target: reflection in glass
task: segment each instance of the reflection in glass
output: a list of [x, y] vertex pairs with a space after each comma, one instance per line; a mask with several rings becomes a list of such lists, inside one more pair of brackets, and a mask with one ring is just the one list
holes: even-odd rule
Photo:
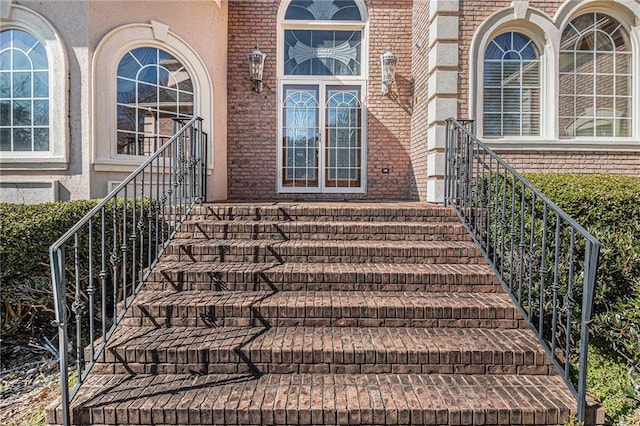
[[361, 183], [361, 109], [359, 88], [341, 87], [330, 87], [327, 91], [327, 98], [326, 148], [327, 160], [325, 178], [325, 186], [330, 187], [360, 187]]
[[310, 21], [314, 20], [337, 21], [361, 21], [362, 19], [358, 6], [354, 0], [292, 0], [285, 13], [285, 20], [299, 20]]
[[11, 30], [0, 31], [0, 151], [10, 152], [15, 151], [49, 151], [49, 75], [48, 62], [45, 48], [37, 39], [27, 32], [20, 30]]
[[315, 30], [285, 30], [284, 66], [286, 75], [295, 75], [356, 76], [361, 74], [361, 31], [337, 31]]
[[150, 155], [170, 139], [173, 134], [174, 118], [189, 119], [193, 117], [193, 85], [190, 75], [182, 63], [170, 54], [160, 49], [149, 47], [140, 47], [132, 50], [123, 56], [118, 66], [117, 87], [117, 150], [118, 154], [139, 155]]
[[284, 86], [283, 119], [283, 185], [287, 187], [318, 187], [318, 180], [319, 118], [318, 113], [318, 86], [299, 87], [295, 86]]
[[631, 53], [628, 48], [628, 36], [621, 24], [609, 16], [599, 13], [588, 13], [572, 20], [563, 31], [561, 42], [560, 63], [560, 127], [561, 137], [569, 138], [578, 137], [629, 137], [631, 126], [628, 119], [630, 115], [631, 79], [630, 63]]

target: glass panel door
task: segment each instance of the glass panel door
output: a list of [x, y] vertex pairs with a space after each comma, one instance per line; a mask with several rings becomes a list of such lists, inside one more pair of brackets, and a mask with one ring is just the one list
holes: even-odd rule
[[325, 126], [326, 142], [325, 187], [330, 188], [357, 188], [361, 187], [362, 157], [362, 146], [361, 141], [362, 119], [359, 87], [339, 86], [327, 87], [326, 120]]
[[283, 89], [282, 120], [281, 175], [280, 188], [285, 192], [360, 192], [363, 188], [363, 152], [363, 118], [360, 85], [332, 85], [321, 82], [313, 85], [284, 84]]
[[285, 85], [284, 90], [283, 115], [283, 143], [282, 147], [283, 187], [300, 188], [317, 188], [319, 184], [319, 150], [320, 140], [318, 86]]

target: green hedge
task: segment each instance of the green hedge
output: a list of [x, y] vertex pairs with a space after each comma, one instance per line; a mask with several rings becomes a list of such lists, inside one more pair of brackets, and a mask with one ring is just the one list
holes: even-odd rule
[[0, 275], [2, 306], [2, 332], [6, 340], [17, 334], [27, 337], [38, 333], [41, 327], [46, 324], [46, 320], [52, 318], [52, 292], [50, 284], [49, 247], [96, 205], [96, 200], [31, 205], [17, 204], [0, 204], [0, 227], [2, 236], [0, 240]]
[[[0, 204], [0, 224], [2, 231], [2, 240], [0, 240], [0, 262], [2, 266], [0, 274], [2, 305], [2, 332], [5, 338], [15, 337], [28, 338], [46, 331], [49, 321], [53, 316], [52, 292], [48, 248], [98, 204], [98, 200], [29, 205]], [[92, 221], [92, 230], [95, 240], [89, 249], [88, 226], [79, 233], [78, 246], [80, 282], [85, 288], [88, 275], [89, 253], [93, 255], [93, 276], [98, 277], [101, 244], [96, 241], [103, 230], [106, 237], [105, 246], [109, 254], [113, 244], [113, 222], [120, 223], [124, 213], [127, 212], [128, 226], [127, 237], [135, 230], [131, 220], [134, 205], [138, 219], [142, 210], [143, 218], [148, 219], [150, 201], [129, 200], [126, 206], [121, 199], [114, 208], [112, 201], [105, 206], [106, 218], [104, 231], [102, 227], [100, 214]], [[71, 242], [66, 248], [67, 275], [68, 291], [73, 292], [75, 279], [73, 264], [74, 251]], [[149, 223], [145, 220], [135, 224], [143, 227], [146, 232], [149, 228]], [[122, 235], [118, 232], [116, 245], [120, 248]], [[133, 245], [129, 243], [128, 255], [131, 256]], [[140, 258], [147, 260], [146, 251]]]
[[584, 175], [528, 174], [526, 178], [601, 241], [602, 245], [599, 262], [594, 321], [592, 325], [592, 343], [596, 344], [597, 355], [591, 359], [589, 375], [590, 391], [603, 401], [610, 421], [628, 416], [640, 407], [626, 374], [618, 380], [603, 379], [610, 376], [610, 368], [600, 361], [604, 359], [628, 367], [617, 371], [625, 371], [635, 363], [640, 367], [640, 178], [608, 175]]

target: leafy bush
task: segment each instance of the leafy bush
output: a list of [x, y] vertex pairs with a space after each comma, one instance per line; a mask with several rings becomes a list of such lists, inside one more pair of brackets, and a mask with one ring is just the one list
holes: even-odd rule
[[[608, 175], [582, 175], [532, 174], [525, 177], [602, 242], [600, 256], [594, 313], [595, 317], [591, 327], [592, 342], [598, 346], [590, 365], [590, 390], [602, 399], [610, 419], [627, 415], [640, 407], [640, 300], [640, 178]], [[618, 371], [623, 376], [614, 381], [604, 370]], [[626, 365], [626, 370], [613, 367], [616, 359], [621, 360], [618, 364]], [[605, 358], [612, 365], [602, 370]]]
[[2, 335], [19, 333], [29, 335], [36, 333], [45, 320], [53, 318], [52, 303], [52, 292], [50, 284], [49, 247], [96, 205], [98, 201], [74, 201], [62, 203], [50, 203], [34, 205], [14, 204], [0, 204], [0, 229], [2, 230], [0, 244], [0, 275], [2, 306]]
[[[53, 316], [52, 292], [48, 248], [100, 202], [94, 200], [34, 205], [0, 204], [0, 222], [3, 238], [0, 244], [0, 253], [3, 313], [2, 318], [2, 335], [28, 338], [38, 334]], [[100, 273], [101, 244], [100, 236], [105, 235], [105, 256], [109, 262], [109, 256], [120, 256], [126, 253], [129, 258], [135, 253], [139, 262], [135, 265], [138, 270], [148, 266], [148, 248], [154, 249], [156, 235], [155, 224], [160, 224], [156, 209], [152, 208], [149, 200], [129, 200], [126, 205], [121, 199], [115, 205], [110, 201], [104, 208], [104, 225], [100, 214], [91, 223], [92, 243], [88, 238], [88, 225], [78, 233], [77, 247], [78, 267], [74, 268], [75, 249], [73, 238], [65, 247], [67, 287], [67, 297], [73, 297], [77, 273], [81, 296], [85, 300], [91, 256], [93, 260], [92, 275], [96, 280]], [[114, 233], [114, 223], [120, 223], [126, 214], [127, 220], [126, 235], [120, 230]], [[105, 295], [109, 304], [118, 303], [113, 294]], [[138, 241], [144, 240], [150, 244], [134, 244], [133, 234], [138, 235]], [[106, 276], [112, 289], [112, 275], [109, 267]], [[132, 221], [134, 209], [138, 220]], [[134, 275], [128, 268], [127, 274]]]

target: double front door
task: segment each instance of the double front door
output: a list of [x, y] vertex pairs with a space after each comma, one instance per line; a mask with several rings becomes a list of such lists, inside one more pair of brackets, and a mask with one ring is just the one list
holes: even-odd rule
[[321, 83], [317, 84], [283, 84], [279, 156], [279, 191], [284, 192], [346, 192], [364, 192], [363, 176], [365, 148], [363, 142], [363, 115], [361, 97], [361, 85], [336, 85]]

